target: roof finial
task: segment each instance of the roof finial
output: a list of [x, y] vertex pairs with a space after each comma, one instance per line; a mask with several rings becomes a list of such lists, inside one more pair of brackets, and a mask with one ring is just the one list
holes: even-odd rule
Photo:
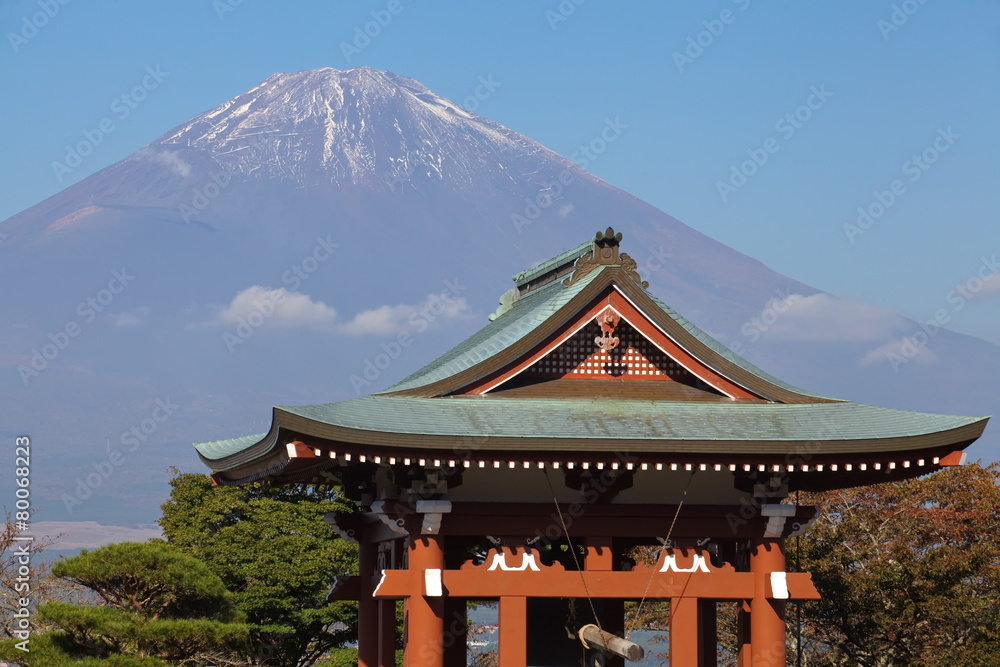
[[616, 233], [613, 228], [609, 226], [603, 233], [599, 231], [596, 233], [593, 245], [594, 249], [594, 258], [597, 263], [602, 265], [619, 264], [619, 245], [623, 235], [620, 232]]
[[595, 235], [590, 252], [581, 256], [576, 262], [573, 274], [562, 283], [567, 287], [595, 268], [605, 265], [615, 265], [619, 266], [634, 279], [637, 284], [644, 288], [648, 288], [648, 282], [642, 280], [637, 272], [637, 264], [628, 254], [619, 252], [619, 246], [623, 236], [621, 232], [617, 232], [610, 226], [603, 232], [598, 231]]

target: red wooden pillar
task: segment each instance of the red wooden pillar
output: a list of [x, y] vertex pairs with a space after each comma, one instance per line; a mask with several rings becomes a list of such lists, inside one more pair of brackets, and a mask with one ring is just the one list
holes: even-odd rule
[[378, 600], [379, 631], [378, 662], [378, 667], [395, 667], [396, 623], [396, 600]]
[[786, 661], [785, 620], [785, 602], [768, 597], [771, 590], [771, 572], [785, 573], [785, 559], [782, 539], [753, 539], [750, 556], [750, 569], [754, 576], [754, 597], [751, 601], [750, 630], [752, 667], [785, 667]]
[[670, 604], [670, 627], [669, 631], [670, 651], [670, 664], [697, 667], [699, 663], [698, 598], [672, 598]]
[[378, 608], [379, 602], [373, 597], [372, 580], [376, 567], [378, 547], [377, 543], [369, 542], [363, 534], [359, 546], [359, 556], [360, 592], [358, 606], [358, 651], [359, 667], [379, 667], [379, 617]]
[[745, 600], [740, 602], [737, 617], [738, 658], [737, 667], [751, 667], [750, 618], [750, 602]]
[[699, 623], [698, 627], [700, 650], [700, 656], [699, 667], [717, 667], [718, 659], [718, 646], [717, 613], [716, 601], [711, 599], [705, 600], [698, 600], [698, 609]]
[[[428, 587], [440, 584], [440, 576], [444, 566], [444, 555], [438, 535], [424, 535], [411, 537], [408, 566], [424, 595], [411, 595], [407, 602], [407, 633], [403, 663], [408, 667], [444, 667], [443, 635], [444, 629], [443, 594]], [[438, 593], [429, 596], [425, 593]]]
[[498, 612], [498, 661], [499, 667], [524, 667], [527, 663], [527, 597], [504, 596], [499, 599]]

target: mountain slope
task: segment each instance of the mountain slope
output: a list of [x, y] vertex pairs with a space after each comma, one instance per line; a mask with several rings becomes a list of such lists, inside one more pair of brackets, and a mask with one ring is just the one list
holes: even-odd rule
[[[1000, 348], [943, 330], [895, 369], [888, 354], [919, 328], [898, 315], [831, 297], [765, 267], [595, 177], [532, 140], [463, 109], [413, 80], [364, 67], [344, 72], [328, 69], [274, 75], [254, 88], [180, 125], [124, 159], [0, 224], [9, 238], [0, 248], [0, 280], [26, 288], [0, 292], [0, 311], [11, 314], [0, 326], [0, 390], [7, 433], [29, 432], [39, 440], [38, 491], [52, 520], [119, 516], [121, 521], [150, 520], [162, 496], [167, 466], [199, 470], [188, 443], [262, 430], [268, 422], [270, 406], [338, 400], [385, 387], [481, 327], [514, 274], [614, 225], [654, 293], [685, 316], [778, 376], [812, 390], [894, 407], [957, 413], [988, 413], [995, 404]], [[101, 478], [109, 451], [120, 451], [125, 460]], [[610, 138], [619, 129], [611, 118], [600, 131]], [[85, 499], [91, 472], [101, 480]], [[994, 440], [980, 451], [998, 458]]]

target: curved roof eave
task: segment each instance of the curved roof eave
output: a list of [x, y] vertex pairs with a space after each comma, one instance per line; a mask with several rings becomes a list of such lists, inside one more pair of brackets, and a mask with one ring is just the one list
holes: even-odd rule
[[196, 445], [203, 461], [214, 470], [259, 466], [261, 470], [273, 468], [273, 457], [285, 456], [285, 440], [306, 437], [338, 451], [455, 451], [462, 448], [507, 453], [600, 455], [623, 451], [653, 455], [726, 455], [731, 457], [781, 455], [802, 451], [805, 444], [823, 456], [850, 455], [941, 448], [979, 438], [988, 418], [917, 413], [848, 402], [800, 404], [750, 403], [699, 403], [593, 399], [494, 399], [477, 397], [443, 398], [374, 395], [337, 403], [275, 409], [271, 431], [266, 434]]

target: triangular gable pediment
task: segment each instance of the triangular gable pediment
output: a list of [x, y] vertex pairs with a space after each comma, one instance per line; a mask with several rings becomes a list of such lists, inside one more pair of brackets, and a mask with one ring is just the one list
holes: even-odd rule
[[708, 394], [737, 399], [761, 399], [758, 395], [728, 379], [694, 356], [661, 330], [618, 289], [612, 284], [542, 342], [502, 368], [452, 393], [457, 394], [491, 394], [516, 385], [557, 380], [561, 381], [598, 382], [606, 380], [677, 383]]
[[[652, 400], [760, 400], [779, 403], [823, 403], [837, 400], [809, 393], [776, 379], [731, 351], [650, 295], [633, 259], [618, 250], [621, 234], [610, 229], [596, 234], [588, 252], [583, 244], [514, 277], [516, 287], [504, 294], [499, 310], [490, 317], [490, 324], [459, 345], [390, 388], [386, 394], [434, 397], [467, 395], [546, 396], [592, 396], [648, 398]], [[607, 313], [620, 319], [618, 337], [624, 346], [617, 353], [590, 346]], [[542, 391], [516, 390], [518, 384], [544, 384]], [[606, 384], [582, 389], [573, 382], [590, 378], [590, 382]]]

